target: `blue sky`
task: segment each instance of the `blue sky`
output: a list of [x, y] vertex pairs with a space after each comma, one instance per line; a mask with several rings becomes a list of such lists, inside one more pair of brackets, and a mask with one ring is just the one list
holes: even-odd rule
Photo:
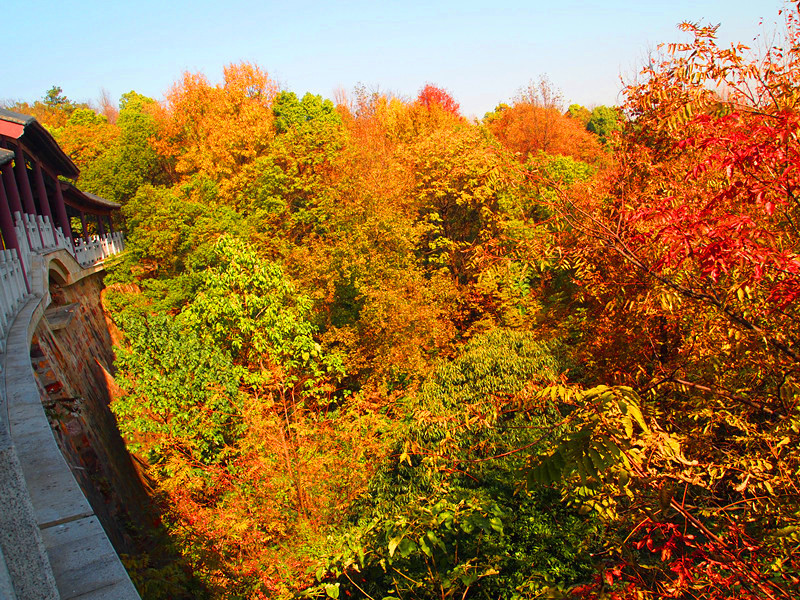
[[509, 100], [525, 84], [545, 73], [567, 100], [589, 106], [619, 102], [620, 76], [630, 77], [640, 68], [648, 51], [659, 43], [686, 39], [675, 27], [682, 20], [721, 23], [720, 40], [751, 42], [762, 18], [770, 31], [783, 4], [780, 0], [699, 0], [511, 1], [342, 1], [160, 0], [114, 1], [18, 0], [3, 7], [4, 59], [0, 64], [0, 100], [36, 100], [55, 84], [72, 100], [95, 100], [103, 87], [115, 98], [132, 89], [159, 100], [184, 71], [203, 72], [214, 82], [220, 81], [223, 65], [244, 60], [257, 63], [284, 87], [300, 94], [310, 91], [330, 98], [338, 87], [349, 91], [359, 82], [372, 89], [413, 97], [427, 81], [448, 89], [467, 115], [481, 116], [500, 102]]

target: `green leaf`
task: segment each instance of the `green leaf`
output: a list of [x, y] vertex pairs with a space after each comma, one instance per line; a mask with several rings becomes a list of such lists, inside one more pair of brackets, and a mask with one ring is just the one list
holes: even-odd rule
[[503, 524], [500, 518], [496, 517], [492, 517], [489, 521], [492, 529], [499, 533], [503, 534]]
[[428, 556], [432, 556], [432, 552], [425, 539], [425, 536], [421, 536], [419, 540], [419, 546], [423, 553]]
[[394, 556], [395, 551], [400, 543], [403, 539], [403, 535], [395, 537], [390, 540], [388, 544], [388, 548], [390, 557]]

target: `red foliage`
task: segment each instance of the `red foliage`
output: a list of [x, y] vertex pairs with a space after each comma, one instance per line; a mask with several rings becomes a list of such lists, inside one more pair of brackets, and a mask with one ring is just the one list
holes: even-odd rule
[[[624, 525], [618, 559], [601, 565], [595, 582], [572, 591], [577, 597], [631, 599], [638, 597], [732, 599], [795, 599], [799, 583], [796, 547], [783, 538], [796, 526], [796, 430], [785, 425], [797, 411], [800, 356], [797, 333], [800, 310], [800, 107], [797, 91], [800, 80], [800, 17], [793, 13], [787, 17], [787, 38], [757, 55], [744, 46], [716, 47], [714, 27], [682, 26], [695, 36], [694, 43], [672, 45], [661, 62], [652, 61], [640, 83], [627, 89], [627, 127], [614, 146], [614, 170], [584, 186], [574, 186], [553, 204], [569, 226], [562, 243], [580, 293], [580, 309], [590, 314], [579, 350], [584, 371], [599, 381], [616, 381], [647, 391], [651, 418], [680, 439], [685, 460], [670, 477], [685, 482], [685, 505], [674, 500], [659, 512], [638, 513]], [[758, 471], [764, 456], [791, 467]], [[654, 498], [658, 489], [649, 476], [637, 483]], [[779, 451], [771, 439], [780, 440], [786, 449]]]
[[674, 161], [675, 170], [663, 174], [683, 182], [672, 186], [671, 193], [654, 195], [648, 202], [627, 213], [628, 222], [642, 233], [642, 242], [662, 244], [663, 250], [653, 265], [659, 269], [673, 269], [693, 263], [699, 275], [715, 283], [736, 273], [741, 284], [765, 283], [768, 303], [784, 307], [800, 298], [800, 260], [792, 250], [786, 217], [796, 206], [800, 180], [800, 147], [794, 142], [800, 133], [800, 115], [784, 110], [770, 114], [758, 111], [740, 111], [721, 117], [704, 114], [693, 119], [687, 126], [691, 133], [674, 141], [676, 150], [694, 157], [691, 162]]
[[[774, 585], [771, 574], [762, 572], [759, 562], [759, 546], [737, 529], [730, 529], [723, 544], [700, 540], [684, 531], [682, 526], [672, 523], [648, 520], [641, 524], [637, 538], [629, 543], [631, 551], [641, 553], [638, 560], [609, 564], [597, 575], [592, 583], [580, 585], [571, 590], [571, 597], [593, 600], [609, 597], [615, 600], [641, 599], [643, 590], [657, 590], [661, 598], [701, 597], [713, 600], [751, 600], [781, 596], [781, 588]], [[655, 572], [671, 574], [671, 578], [654, 582], [651, 575]]]
[[430, 110], [435, 106], [439, 107], [443, 110], [456, 116], [460, 116], [459, 105], [448, 92], [443, 89], [428, 83], [420, 92], [416, 101]]

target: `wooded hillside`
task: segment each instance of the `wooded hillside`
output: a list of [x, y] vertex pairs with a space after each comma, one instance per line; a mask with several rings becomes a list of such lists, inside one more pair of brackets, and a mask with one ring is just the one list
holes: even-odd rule
[[56, 88], [30, 109], [82, 169], [81, 188], [122, 204], [129, 251], [108, 270], [108, 303], [125, 339], [117, 351], [117, 383], [127, 392], [111, 406], [131, 451], [144, 459], [157, 486], [163, 533], [181, 558], [168, 562], [156, 552], [127, 559], [144, 598], [580, 598], [793, 599], [800, 589], [800, 322], [800, 32], [796, 4], [789, 5], [784, 37], [761, 51], [715, 45], [715, 28], [684, 24], [694, 41], [661, 47], [617, 108], [566, 107], [546, 79], [531, 84], [479, 122], [466, 120], [448, 91], [427, 84], [413, 101], [357, 89], [337, 102], [281, 89], [263, 69], [248, 63], [229, 65], [220, 84], [187, 72], [160, 103], [132, 92], [103, 113], [71, 102]]

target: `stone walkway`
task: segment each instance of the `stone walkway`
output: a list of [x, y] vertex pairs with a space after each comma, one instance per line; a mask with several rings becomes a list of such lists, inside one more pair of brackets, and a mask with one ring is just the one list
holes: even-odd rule
[[[9, 331], [1, 379], [5, 406], [0, 406], [0, 507], [0, 548], [7, 570], [7, 578], [0, 567], [0, 598], [8, 597], [12, 600], [42, 599], [121, 600], [139, 600], [139, 595], [75, 479], [57, 445], [43, 408], [31, 365], [29, 351], [32, 333], [43, 313], [43, 299], [32, 295], [18, 314]], [[3, 590], [11, 585], [11, 595]]]

